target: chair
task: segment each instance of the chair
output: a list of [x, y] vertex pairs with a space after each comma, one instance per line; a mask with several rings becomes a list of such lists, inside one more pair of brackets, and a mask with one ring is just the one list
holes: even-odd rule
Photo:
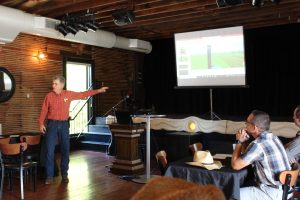
[[154, 177], [146, 184], [135, 194], [131, 198], [130, 200], [153, 200], [151, 199], [160, 200], [199, 200], [197, 199], [206, 200], [225, 200], [225, 197], [223, 193], [217, 186], [211, 185], [201, 185], [186, 181], [181, 179], [169, 177]]
[[193, 156], [196, 151], [200, 151], [204, 148], [203, 147], [202, 143], [198, 142], [200, 143], [196, 143], [189, 145], [189, 148], [192, 154]]
[[299, 172], [299, 165], [296, 163], [295, 162], [292, 166], [292, 170], [290, 170], [284, 171], [279, 174], [279, 180], [282, 185], [283, 183], [283, 195], [282, 200], [286, 200], [291, 198], [292, 196], [293, 198], [293, 191], [294, 193], [293, 187], [295, 184], [297, 180]]
[[[3, 160], [2, 159], [2, 155], [0, 151], [0, 157], [1, 173], [1, 178], [0, 193], [0, 199], [2, 199], [3, 190], [4, 174], [5, 173]], [[9, 144], [10, 140], [10, 138], [8, 137], [6, 138], [0, 138], [0, 145], [3, 144]]]
[[0, 138], [0, 144], [9, 144], [10, 140], [10, 138], [8, 137], [4, 138]]
[[[33, 178], [33, 187], [35, 192], [36, 190], [36, 181], [37, 167], [37, 163], [32, 161], [28, 162], [24, 162], [23, 157], [24, 157], [23, 153], [27, 148], [27, 144], [25, 143], [18, 143], [14, 144], [1, 144], [0, 147], [1, 152], [3, 156], [3, 161], [5, 170], [8, 170], [9, 174], [9, 186], [11, 191], [12, 189], [12, 172], [15, 171], [19, 171], [20, 177], [20, 181], [21, 199], [23, 200], [24, 198], [24, 183], [23, 178], [24, 178], [23, 174], [25, 170], [26, 172], [30, 170], [32, 174]], [[31, 170], [34, 169], [34, 172]]]
[[24, 136], [21, 136], [19, 141], [27, 143], [28, 147], [26, 151], [24, 153], [26, 160], [34, 161], [39, 163], [40, 157], [40, 147], [41, 135], [28, 135]]
[[166, 158], [167, 156], [165, 151], [163, 150], [158, 152], [157, 152], [155, 156], [162, 176], [163, 175], [164, 175], [165, 172], [167, 167], [167, 158]]

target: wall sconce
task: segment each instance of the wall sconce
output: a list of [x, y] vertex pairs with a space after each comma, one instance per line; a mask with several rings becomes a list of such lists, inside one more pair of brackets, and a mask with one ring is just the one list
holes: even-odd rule
[[46, 55], [42, 52], [38, 51], [36, 55], [32, 56], [35, 57], [39, 62], [39, 63], [44, 60], [46, 60]]

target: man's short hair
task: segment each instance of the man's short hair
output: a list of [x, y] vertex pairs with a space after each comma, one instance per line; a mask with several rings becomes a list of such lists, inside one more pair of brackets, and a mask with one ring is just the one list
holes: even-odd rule
[[260, 132], [267, 131], [269, 130], [270, 126], [270, 117], [266, 112], [258, 110], [254, 110], [250, 113], [254, 116], [252, 120], [252, 123], [260, 129]]
[[295, 116], [298, 118], [300, 118], [300, 105], [298, 105], [295, 109]]
[[65, 85], [65, 78], [61, 75], [55, 75], [52, 80], [59, 80], [59, 82]]

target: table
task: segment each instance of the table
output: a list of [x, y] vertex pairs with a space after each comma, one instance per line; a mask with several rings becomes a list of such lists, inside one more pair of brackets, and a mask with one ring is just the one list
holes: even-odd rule
[[224, 160], [220, 160], [225, 166], [218, 170], [208, 170], [204, 168], [192, 166], [185, 163], [185, 162], [192, 161], [192, 156], [172, 163], [170, 163], [166, 171], [165, 176], [175, 177], [184, 179], [192, 182], [206, 185], [207, 184], [212, 184], [218, 186], [224, 193], [227, 199], [235, 199], [240, 200], [240, 187], [251, 177], [251, 173], [249, 172], [249, 168], [242, 169], [237, 171], [232, 169], [230, 166], [230, 162], [231, 158], [227, 158]]

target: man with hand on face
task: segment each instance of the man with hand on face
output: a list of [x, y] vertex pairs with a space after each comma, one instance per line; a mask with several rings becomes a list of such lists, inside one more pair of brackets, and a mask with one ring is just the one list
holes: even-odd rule
[[[99, 89], [82, 92], [75, 92], [71, 91], [63, 90], [65, 83], [65, 77], [58, 75], [53, 77], [52, 84], [53, 91], [49, 92], [46, 96], [43, 103], [39, 121], [40, 125], [40, 132], [45, 133], [46, 145], [46, 173], [47, 177], [45, 183], [46, 184], [50, 184], [53, 182], [54, 170], [54, 154], [57, 138], [60, 143], [61, 151], [61, 174], [63, 183], [68, 183], [69, 155], [70, 144], [69, 133], [69, 109], [71, 101], [106, 92], [108, 89], [108, 87], [102, 87]], [[47, 129], [45, 126], [45, 120], [47, 120]]]
[[[300, 131], [298, 131], [296, 135], [296, 138], [294, 139], [286, 145], [286, 150], [290, 163], [294, 163], [299, 162], [300, 154]], [[300, 105], [298, 105], [295, 109], [293, 113], [293, 119], [296, 126], [300, 128]]]
[[[278, 179], [278, 176], [280, 172], [291, 169], [284, 147], [278, 137], [269, 131], [270, 123], [270, 118], [268, 114], [262, 111], [254, 110], [249, 115], [246, 122], [246, 130], [240, 130], [236, 135], [237, 143], [232, 156], [231, 164], [233, 169], [239, 170], [251, 164], [254, 172], [256, 186], [240, 188], [240, 199], [243, 200], [249, 199], [250, 200], [271, 200], [282, 199], [282, 186]], [[249, 139], [249, 135], [253, 137], [254, 139], [249, 145], [243, 154], [241, 154], [242, 144]]]

